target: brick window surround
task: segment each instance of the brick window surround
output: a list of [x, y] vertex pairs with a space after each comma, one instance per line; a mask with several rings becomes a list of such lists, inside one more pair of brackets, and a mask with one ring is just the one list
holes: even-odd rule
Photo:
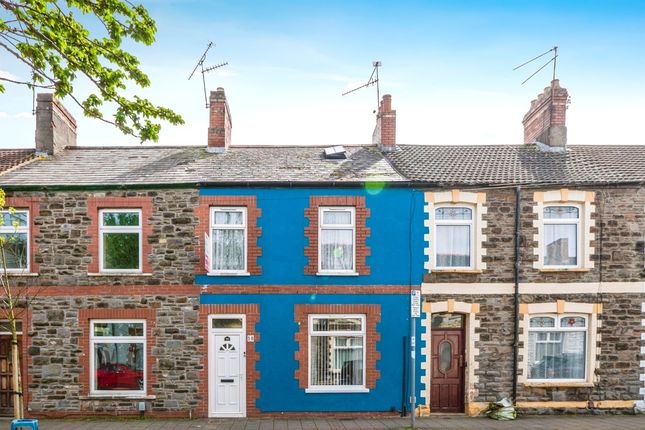
[[256, 200], [256, 196], [200, 196], [199, 206], [195, 209], [198, 222], [196, 232], [199, 243], [197, 250], [199, 257], [199, 262], [195, 270], [197, 274], [208, 274], [205, 267], [204, 236], [207, 232], [210, 236], [210, 208], [218, 206], [225, 207], [246, 207], [247, 211], [247, 270], [250, 275], [261, 275], [261, 266], [258, 265], [258, 259], [262, 254], [261, 248], [257, 243], [258, 239], [261, 235], [262, 229], [257, 226], [257, 220], [261, 215], [261, 209], [257, 208]]
[[376, 367], [376, 362], [380, 360], [380, 352], [376, 350], [376, 345], [380, 340], [380, 334], [376, 330], [376, 325], [381, 321], [381, 309], [379, 304], [353, 304], [349, 305], [329, 304], [318, 304], [314, 305], [304, 304], [296, 304], [294, 308], [294, 320], [300, 326], [295, 334], [295, 340], [300, 347], [295, 353], [295, 358], [299, 365], [295, 372], [294, 378], [299, 381], [299, 388], [304, 389], [308, 388], [309, 382], [308, 374], [309, 370], [309, 330], [308, 323], [310, 314], [364, 314], [366, 318], [365, 336], [366, 360], [365, 366], [366, 372], [366, 388], [371, 389], [376, 387], [376, 382], [380, 377], [380, 372]]
[[151, 273], [152, 269], [148, 257], [151, 253], [151, 245], [148, 241], [148, 236], [152, 234], [152, 226], [149, 222], [153, 205], [151, 197], [89, 197], [87, 201], [87, 214], [91, 221], [87, 231], [91, 239], [91, 243], [88, 247], [89, 252], [92, 257], [92, 261], [88, 266], [88, 273], [99, 273], [99, 211], [102, 209], [140, 209], [142, 213], [142, 218], [141, 222], [142, 226], [142, 273]]
[[365, 206], [365, 196], [310, 196], [310, 206], [305, 209], [305, 217], [309, 220], [309, 224], [305, 229], [305, 235], [308, 239], [308, 244], [305, 248], [305, 256], [309, 257], [308, 263], [304, 270], [305, 275], [316, 275], [318, 272], [318, 262], [319, 250], [318, 243], [319, 221], [319, 208], [327, 206], [338, 207], [346, 206], [355, 208], [356, 217], [355, 224], [356, 240], [355, 238], [356, 272], [360, 275], [370, 275], [370, 269], [366, 262], [366, 258], [370, 255], [370, 249], [366, 244], [366, 238], [370, 236], [370, 230], [366, 225], [366, 220], [370, 215], [370, 209]]
[[146, 396], [153, 395], [152, 388], [157, 381], [157, 377], [152, 371], [153, 367], [156, 362], [156, 358], [152, 354], [152, 350], [156, 345], [156, 337], [153, 333], [156, 323], [156, 311], [153, 309], [79, 309], [78, 314], [78, 324], [82, 331], [79, 341], [82, 352], [80, 359], [80, 363], [83, 370], [79, 376], [80, 392], [82, 396], [88, 396], [90, 392], [90, 329], [90, 321], [102, 319], [106, 320], [131, 319], [146, 320], [146, 368], [145, 370], [147, 379], [146, 388]]
[[259, 304], [209, 304], [200, 306], [200, 324], [202, 328], [201, 335], [204, 341], [200, 349], [202, 359], [201, 382], [198, 388], [200, 396], [200, 402], [196, 412], [196, 416], [208, 416], [208, 396], [209, 392], [208, 373], [208, 348], [209, 332], [208, 319], [209, 315], [226, 314], [243, 314], [246, 318], [245, 324], [246, 330], [244, 341], [246, 341], [246, 336], [254, 335], [254, 342], [246, 342], [246, 416], [258, 416], [261, 412], [257, 409], [256, 402], [260, 394], [256, 386], [260, 378], [260, 374], [255, 367], [260, 358], [256, 345], [260, 340], [260, 335], [255, 328], [260, 319]]
[[39, 205], [36, 197], [6, 197], [5, 202], [5, 209], [12, 207], [13, 208], [19, 210], [27, 210], [29, 214], [29, 269], [31, 273], [38, 273], [40, 267], [34, 258], [38, 251], [38, 246], [35, 240], [39, 233], [39, 226], [34, 221], [39, 214]]

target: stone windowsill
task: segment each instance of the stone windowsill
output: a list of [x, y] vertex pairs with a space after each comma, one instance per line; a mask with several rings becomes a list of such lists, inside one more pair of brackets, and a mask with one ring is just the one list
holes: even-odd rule
[[446, 273], [467, 274], [481, 274], [483, 271], [480, 269], [446, 269], [442, 268], [440, 269], [433, 269], [429, 272], [432, 273], [437, 273], [441, 274]]
[[131, 277], [151, 277], [153, 273], [144, 273], [122, 272], [99, 272], [97, 273], [88, 273], [87, 275], [90, 277], [116, 277], [114, 276], [122, 277], [126, 276]]
[[218, 277], [247, 277], [252, 275], [248, 272], [209, 272], [205, 275], [209, 276]]
[[548, 273], [561, 272], [588, 272], [592, 269], [588, 268], [540, 268], [539, 271], [542, 272]]
[[580, 381], [548, 381], [541, 382], [535, 381], [537, 382], [524, 382], [522, 386], [529, 387], [539, 387], [543, 388], [556, 387], [564, 388], [589, 387], [593, 387], [596, 385], [592, 382]]
[[155, 400], [157, 396], [153, 395], [126, 395], [122, 394], [116, 395], [94, 394], [96, 395], [91, 395], [79, 396], [79, 400]]
[[317, 271], [316, 276], [332, 276], [336, 277], [341, 276], [359, 276], [360, 274], [356, 272], [338, 272], [330, 271], [328, 272], [318, 272]]
[[21, 272], [14, 272], [8, 271], [8, 276], [13, 277], [35, 277], [39, 276], [39, 273]]

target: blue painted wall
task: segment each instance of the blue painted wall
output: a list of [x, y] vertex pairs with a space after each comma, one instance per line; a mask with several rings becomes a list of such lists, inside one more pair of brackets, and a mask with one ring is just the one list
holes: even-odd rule
[[[424, 256], [423, 193], [407, 188], [362, 189], [314, 188], [205, 188], [200, 190], [200, 195], [209, 196], [255, 195], [263, 214], [258, 220], [258, 226], [262, 228], [262, 235], [257, 241], [263, 250], [258, 262], [262, 269], [262, 274], [258, 276], [240, 277], [197, 275], [196, 284], [260, 284], [283, 285], [305, 284], [356, 285], [421, 285]], [[365, 224], [371, 229], [371, 236], [365, 241], [372, 253], [366, 259], [372, 273], [368, 276], [315, 276], [303, 274], [309, 259], [303, 254], [309, 240], [303, 234], [308, 222], [304, 215], [305, 208], [309, 207], [310, 195], [332, 196], [361, 195], [366, 197], [366, 205], [372, 212]]]
[[[260, 305], [260, 320], [256, 327], [261, 339], [255, 346], [261, 357], [256, 366], [261, 375], [257, 387], [261, 393], [256, 406], [263, 412], [290, 412], [313, 411], [331, 412], [360, 411], [401, 411], [403, 382], [403, 337], [408, 336], [410, 323], [409, 314], [409, 295], [346, 295], [326, 294], [312, 295], [278, 294], [239, 295], [202, 295], [201, 304], [227, 304], [256, 303]], [[299, 327], [294, 318], [294, 304], [381, 304], [381, 321], [376, 327], [382, 338], [376, 345], [381, 357], [377, 364], [380, 375], [375, 388], [368, 393], [325, 394], [305, 392], [294, 377], [298, 364], [293, 355], [299, 346], [293, 338]], [[417, 342], [417, 357], [420, 357], [420, 342]], [[417, 397], [421, 387], [417, 383]], [[421, 368], [417, 365], [417, 376]], [[410, 395], [406, 392], [406, 402]], [[417, 332], [421, 331], [418, 324]]]

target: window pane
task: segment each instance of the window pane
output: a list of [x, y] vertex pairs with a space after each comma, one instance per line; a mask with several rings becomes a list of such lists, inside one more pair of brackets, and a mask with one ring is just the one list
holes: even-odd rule
[[224, 270], [239, 271], [244, 270], [244, 255], [245, 243], [244, 230], [239, 229], [230, 230], [214, 229], [212, 242], [213, 250], [213, 270]]
[[439, 370], [444, 373], [451, 369], [452, 365], [452, 344], [447, 341], [442, 341], [439, 346]]
[[219, 225], [243, 225], [244, 222], [243, 217], [243, 213], [240, 211], [214, 211], [214, 224]]
[[0, 233], [0, 240], [3, 245], [7, 265], [7, 269], [27, 269], [27, 233]]
[[363, 385], [363, 336], [340, 337], [328, 336], [311, 336], [311, 384], [317, 386], [350, 386]]
[[447, 207], [445, 208], [438, 208], [435, 212], [435, 216], [437, 220], [472, 220], [472, 210], [468, 208], [454, 207]]
[[565, 317], [561, 318], [561, 327], [585, 327], [586, 325], [586, 319], [582, 317], [568, 316], [570, 317]]
[[548, 333], [554, 335], [548, 337], [546, 341], [539, 339], [536, 332], [529, 332], [529, 375], [530, 379], [585, 379], [586, 332], [582, 332], [570, 332]]
[[[0, 320], [0, 332], [5, 333], [10, 333], [11, 331], [10, 324], [8, 320]], [[15, 321], [16, 328], [16, 332], [18, 333], [22, 332], [22, 321], [18, 320]]]
[[463, 323], [464, 319], [462, 314], [452, 314], [445, 313], [441, 314], [432, 314], [431, 328], [463, 328]]
[[545, 242], [546, 246], [545, 255], [545, 265], [550, 266], [573, 266], [577, 265], [577, 225], [573, 224], [544, 224], [545, 234]]
[[103, 212], [103, 226], [139, 226], [139, 212]]
[[214, 318], [212, 321], [212, 328], [243, 328], [242, 319], [238, 318]]
[[312, 330], [317, 332], [324, 331], [361, 331], [362, 323], [362, 318], [313, 318], [312, 326]]
[[93, 325], [93, 336], [144, 336], [144, 324], [134, 322], [130, 323], [120, 322], [95, 322]]
[[555, 327], [555, 319], [551, 317], [534, 317], [530, 319], [530, 327]]
[[21, 211], [17, 211], [13, 214], [9, 211], [1, 211], [1, 222], [0, 226], [13, 228], [17, 226], [18, 227], [23, 227], [27, 225], [27, 212]]
[[323, 211], [323, 224], [328, 225], [352, 225], [352, 215], [350, 211]]
[[336, 230], [326, 229], [321, 231], [320, 239], [321, 261], [321, 270], [353, 270], [353, 230]]
[[139, 233], [103, 233], [103, 269], [139, 269]]
[[95, 378], [94, 385], [96, 390], [140, 391], [144, 390], [143, 381], [144, 343], [94, 343], [94, 352]]
[[470, 249], [470, 225], [440, 225], [436, 227], [436, 245], [437, 259], [436, 263], [437, 267], [470, 267], [471, 262]]
[[550, 206], [544, 208], [544, 219], [577, 219], [579, 216], [579, 209], [575, 207], [569, 206]]

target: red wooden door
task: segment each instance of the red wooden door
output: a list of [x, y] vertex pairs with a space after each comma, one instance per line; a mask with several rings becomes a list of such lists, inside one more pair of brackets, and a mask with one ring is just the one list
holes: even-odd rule
[[459, 413], [464, 412], [464, 378], [465, 356], [464, 333], [463, 329], [432, 329], [431, 334], [431, 403], [430, 407], [432, 412], [444, 412]]
[[13, 415], [13, 394], [11, 348], [11, 336], [0, 336], [0, 416], [8, 416]]

